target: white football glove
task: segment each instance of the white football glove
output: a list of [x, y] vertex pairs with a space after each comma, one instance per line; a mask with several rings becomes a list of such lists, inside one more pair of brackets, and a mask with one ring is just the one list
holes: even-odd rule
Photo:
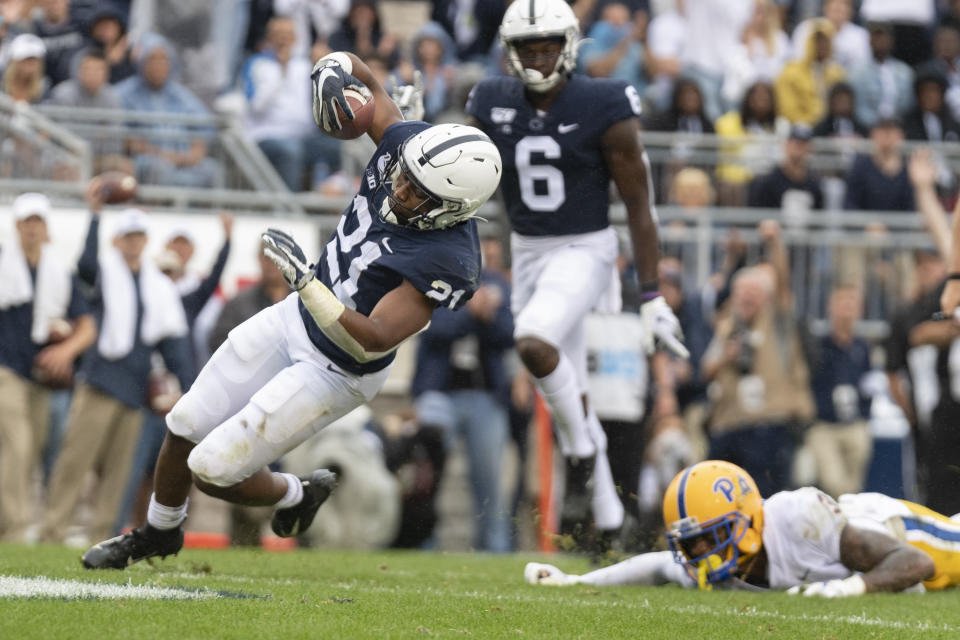
[[641, 342], [643, 348], [647, 355], [652, 355], [659, 344], [674, 354], [685, 359], [689, 359], [689, 352], [683, 344], [683, 332], [679, 321], [663, 297], [658, 296], [642, 304], [640, 308], [640, 314], [643, 327]]
[[348, 120], [353, 120], [355, 116], [345, 97], [343, 92], [346, 87], [358, 91], [368, 99], [372, 94], [357, 78], [346, 72], [337, 60], [323, 57], [315, 66], [311, 74], [311, 78], [313, 85], [313, 117], [316, 125], [328, 133], [338, 132], [342, 127], [336, 107], [338, 104]]
[[277, 229], [269, 229], [260, 236], [264, 253], [278, 268], [292, 290], [299, 291], [309, 283], [314, 277], [314, 268], [308, 264], [303, 251], [290, 235]]
[[423, 102], [424, 88], [422, 75], [419, 70], [414, 70], [413, 84], [409, 85], [395, 85], [392, 90], [391, 96], [403, 115], [404, 120], [411, 121], [423, 120], [425, 111]]
[[818, 582], [790, 588], [787, 593], [791, 595], [801, 594], [808, 597], [817, 596], [828, 598], [839, 598], [863, 595], [866, 591], [866, 585], [861, 575], [857, 574], [846, 578]]
[[579, 576], [566, 574], [553, 565], [530, 562], [525, 566], [524, 575], [525, 580], [528, 584], [550, 586], [565, 586], [579, 583]]

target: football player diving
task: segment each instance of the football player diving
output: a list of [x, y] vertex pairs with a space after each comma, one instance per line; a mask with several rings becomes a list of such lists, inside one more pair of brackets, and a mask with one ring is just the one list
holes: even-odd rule
[[790, 593], [833, 598], [880, 592], [939, 590], [960, 584], [960, 523], [922, 506], [876, 493], [844, 494], [836, 501], [814, 487], [780, 492], [764, 500], [752, 479], [742, 468], [728, 462], [708, 460], [686, 468], [671, 481], [662, 503], [669, 551], [647, 553], [581, 576], [565, 574], [550, 564], [530, 563], [525, 566], [525, 580], [531, 584], [552, 585], [589, 584], [598, 586], [679, 584], [685, 587], [761, 590], [786, 590]]
[[486, 134], [470, 126], [408, 122], [364, 62], [351, 53], [335, 52], [321, 59], [312, 72], [315, 122], [329, 132], [342, 129], [341, 118], [355, 119], [343, 93], [345, 88], [371, 92], [377, 108], [368, 135], [378, 146], [365, 169], [359, 189], [314, 266], [292, 237], [274, 228], [260, 236], [266, 255], [275, 262], [294, 293], [235, 328], [166, 418], [168, 431], [157, 461], [154, 488], [145, 525], [92, 547], [81, 558], [85, 568], [122, 568], [141, 559], [178, 553], [181, 547], [191, 485], [212, 496], [238, 504], [276, 507], [270, 526], [278, 536], [289, 537], [304, 532], [334, 488], [337, 476], [329, 470], [317, 470], [306, 479], [271, 471], [267, 465], [376, 394], [387, 378], [398, 344], [424, 328], [438, 305], [456, 309], [464, 305], [477, 289], [480, 270], [480, 243], [475, 218], [478, 208], [496, 191], [502, 171], [499, 153]]
[[611, 531], [622, 525], [623, 509], [616, 491], [606, 453], [606, 437], [598, 419], [586, 401], [587, 375], [584, 318], [602, 300], [616, 301], [607, 308], [615, 312], [620, 303], [615, 265], [619, 241], [609, 219], [609, 187], [612, 179], [624, 203], [641, 289], [645, 347], [650, 354], [657, 343], [686, 358], [679, 322], [658, 291], [657, 270], [659, 255], [657, 220], [652, 210], [647, 161], [637, 138], [641, 101], [635, 89], [621, 80], [574, 74], [580, 37], [578, 20], [565, 0], [526, 0], [508, 6], [499, 30], [511, 77], [486, 78], [474, 88], [467, 103], [468, 123], [487, 132], [504, 158], [503, 194], [511, 226], [511, 251], [514, 275], [511, 306], [515, 319], [516, 350], [552, 411], [567, 469], [565, 497], [561, 515], [561, 532], [575, 534], [592, 511], [597, 529]]

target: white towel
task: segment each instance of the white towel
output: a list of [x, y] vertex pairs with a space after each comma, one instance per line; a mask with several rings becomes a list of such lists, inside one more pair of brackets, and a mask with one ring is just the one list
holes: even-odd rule
[[[136, 289], [132, 274], [118, 250], [111, 248], [102, 252], [99, 261], [104, 311], [103, 320], [98, 341], [98, 351], [107, 360], [116, 360], [125, 357], [133, 347], [136, 334]], [[140, 330], [141, 339], [145, 345], [152, 346], [165, 338], [187, 335], [187, 323], [181, 300], [173, 282], [149, 260], [142, 260], [139, 275], [140, 291], [144, 309]]]
[[71, 291], [71, 275], [69, 270], [59, 259], [49, 244], [43, 246], [37, 267], [36, 292], [31, 279], [27, 262], [18, 241], [6, 243], [0, 254], [0, 309], [4, 310], [33, 301], [33, 319], [31, 329], [31, 340], [37, 344], [44, 344], [48, 341], [51, 320], [65, 317], [69, 306]]

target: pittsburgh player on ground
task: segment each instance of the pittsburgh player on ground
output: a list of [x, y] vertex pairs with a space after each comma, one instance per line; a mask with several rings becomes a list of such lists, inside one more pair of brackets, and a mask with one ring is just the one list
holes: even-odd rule
[[960, 584], [960, 523], [916, 504], [875, 493], [843, 494], [837, 502], [814, 487], [780, 492], [763, 501], [752, 478], [739, 466], [720, 461], [706, 461], [690, 466], [675, 477], [664, 496], [663, 511], [671, 551], [642, 554], [615, 565], [580, 576], [568, 575], [549, 564], [528, 563], [524, 576], [530, 584], [655, 585], [675, 583], [688, 587], [788, 590], [791, 594], [844, 597], [882, 591], [942, 589]]
[[564, 0], [526, 0], [509, 5], [499, 30], [512, 77], [488, 78], [474, 88], [467, 106], [471, 124], [485, 131], [497, 146], [504, 160], [503, 192], [511, 224], [514, 285], [511, 304], [515, 317], [516, 349], [551, 408], [557, 424], [560, 447], [567, 460], [567, 494], [561, 518], [561, 531], [569, 532], [590, 513], [590, 496], [586, 486], [596, 466], [593, 513], [599, 530], [620, 527], [623, 511], [615, 492], [605, 451], [606, 439], [596, 415], [586, 405], [587, 379], [583, 319], [597, 304], [613, 278], [618, 243], [608, 217], [610, 179], [614, 181], [623, 200], [644, 300], [642, 311], [647, 351], [652, 353], [655, 339], [672, 351], [686, 357], [678, 321], [659, 293], [656, 272], [659, 254], [657, 224], [651, 209], [646, 163], [638, 141], [639, 96], [634, 88], [621, 81], [574, 74], [579, 37], [578, 20]]
[[200, 373], [196, 381], [167, 416], [168, 432], [156, 465], [156, 479], [145, 526], [92, 547], [82, 558], [87, 568], [122, 568], [140, 559], [177, 553], [182, 545], [188, 493], [192, 483], [210, 495], [239, 504], [276, 506], [271, 525], [277, 536], [293, 536], [306, 529], [335, 485], [335, 474], [320, 469], [303, 481], [289, 474], [271, 472], [265, 466], [376, 394], [386, 378], [398, 344], [426, 326], [434, 309], [441, 305], [456, 309], [468, 301], [477, 287], [480, 268], [480, 245], [474, 214], [496, 189], [502, 172], [499, 152], [484, 133], [467, 126], [404, 122], [399, 110], [362, 61], [352, 54], [336, 52], [319, 61], [313, 72], [315, 121], [327, 131], [341, 128], [333, 103], [339, 103], [352, 119], [342, 91], [345, 87], [365, 85], [372, 93], [377, 107], [369, 135], [378, 147], [365, 170], [361, 188], [341, 218], [315, 267], [308, 266], [305, 254], [289, 235], [274, 229], [262, 234], [266, 254], [277, 264], [294, 293], [235, 328]]

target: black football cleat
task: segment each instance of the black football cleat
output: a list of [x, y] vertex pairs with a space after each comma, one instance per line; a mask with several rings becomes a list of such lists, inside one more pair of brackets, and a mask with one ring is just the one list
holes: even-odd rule
[[83, 566], [88, 569], [123, 569], [132, 564], [146, 558], [157, 557], [164, 558], [178, 553], [183, 546], [184, 534], [182, 527], [169, 530], [160, 530], [149, 525], [145, 525], [95, 545], [85, 552], [82, 557]]
[[566, 460], [566, 474], [565, 491], [560, 520], [560, 533], [573, 536], [575, 541], [579, 546], [591, 518], [593, 486], [592, 479], [595, 463], [595, 457], [579, 458], [570, 456]]
[[271, 520], [271, 528], [278, 537], [294, 537], [306, 531], [310, 526], [318, 510], [331, 494], [337, 485], [337, 473], [327, 469], [320, 469], [315, 471], [307, 479], [301, 479], [303, 488], [303, 498], [300, 503], [289, 508], [276, 510]]

